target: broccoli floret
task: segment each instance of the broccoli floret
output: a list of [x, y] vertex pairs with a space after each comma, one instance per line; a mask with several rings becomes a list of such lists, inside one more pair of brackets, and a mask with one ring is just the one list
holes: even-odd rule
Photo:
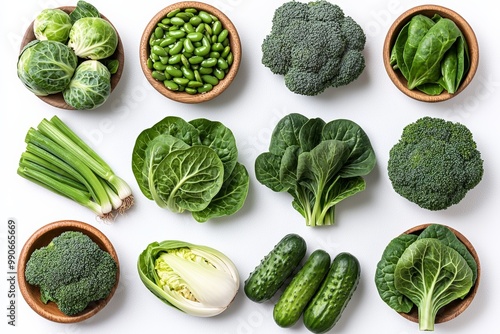
[[27, 261], [25, 273], [27, 283], [40, 287], [41, 300], [45, 303], [52, 301], [56, 303], [61, 311], [68, 315], [75, 315], [84, 310], [90, 302], [96, 301], [107, 297], [116, 282], [117, 264], [108, 252], [101, 250], [97, 244], [89, 237], [81, 232], [73, 231], [67, 231], [52, 239], [49, 245], [35, 250]]
[[337, 87], [346, 85], [358, 78], [365, 67], [365, 60], [362, 52], [366, 41], [366, 37], [362, 29], [351, 17], [347, 17], [339, 6], [323, 0], [306, 3], [291, 1], [287, 2], [275, 10], [271, 32], [262, 42], [262, 63], [275, 74], [284, 75], [286, 86], [294, 93], [311, 96], [319, 94], [329, 87]]
[[473, 189], [481, 180], [483, 175], [483, 160], [471, 133], [468, 128], [459, 123], [455, 123], [438, 118], [424, 117], [405, 127], [399, 141], [390, 151], [388, 165], [388, 175], [394, 190], [399, 194], [423, 208], [431, 210], [442, 210], [460, 202], [469, 190]]

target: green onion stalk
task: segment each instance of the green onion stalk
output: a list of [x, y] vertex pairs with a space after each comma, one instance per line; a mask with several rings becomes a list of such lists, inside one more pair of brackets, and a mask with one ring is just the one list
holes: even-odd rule
[[27, 144], [26, 149], [21, 155], [18, 170], [19, 175], [60, 195], [68, 198], [88, 208], [96, 213], [98, 217], [106, 221], [114, 219], [116, 213], [124, 214], [133, 204], [134, 200], [131, 189], [127, 183], [113, 172], [109, 165], [88, 145], [72, 130], [56, 116], [49, 120], [43, 119], [36, 129], [30, 128], [25, 138]]

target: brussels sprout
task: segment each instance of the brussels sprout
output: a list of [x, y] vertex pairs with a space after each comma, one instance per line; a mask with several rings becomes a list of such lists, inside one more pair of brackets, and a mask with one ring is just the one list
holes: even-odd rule
[[69, 15], [71, 19], [72, 23], [73, 23], [80, 19], [84, 17], [100, 17], [100, 14], [96, 7], [89, 3], [82, 0], [81, 0], [77, 2], [77, 6], [76, 7]]
[[69, 14], [60, 9], [45, 9], [41, 11], [34, 21], [33, 28], [36, 39], [41, 40], [51, 40], [66, 43], [68, 40], [72, 24]]
[[78, 110], [89, 110], [97, 108], [104, 103], [109, 96], [111, 91], [111, 75], [107, 67], [97, 60], [86, 60], [77, 67], [73, 78], [70, 82], [68, 86], [63, 92], [64, 99], [67, 104]]
[[41, 96], [62, 92], [68, 85], [74, 73], [78, 63], [78, 59], [74, 52], [66, 45], [59, 42], [46, 40], [42, 41], [38, 40], [34, 40], [26, 45], [23, 49], [18, 59], [17, 68], [17, 72], [18, 76], [26, 87], [35, 94]]
[[85, 17], [78, 20], [74, 23], [70, 32], [68, 46], [73, 49], [76, 55], [81, 58], [97, 60], [106, 58], [110, 56], [115, 52], [118, 42], [118, 34], [112, 25], [104, 19], [97, 17]]

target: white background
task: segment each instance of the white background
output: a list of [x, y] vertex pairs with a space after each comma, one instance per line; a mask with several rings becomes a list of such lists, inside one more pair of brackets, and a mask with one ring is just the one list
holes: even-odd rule
[[[262, 40], [270, 32], [273, 10], [285, 1], [206, 0], [227, 14], [238, 29], [242, 41], [243, 59], [238, 75], [230, 88], [218, 98], [200, 105], [186, 105], [171, 101], [153, 90], [144, 77], [139, 64], [139, 42], [144, 28], [152, 16], [173, 1], [90, 1], [114, 24], [122, 38], [126, 54], [124, 72], [119, 85], [105, 105], [94, 111], [68, 111], [51, 107], [26, 90], [16, 76], [16, 63], [21, 39], [26, 29], [38, 12], [44, 8], [72, 5], [77, 1], [4, 1], [1, 12], [1, 100], [3, 105], [0, 127], [2, 153], [1, 157], [2, 219], [0, 258], [6, 262], [7, 221], [14, 218], [17, 223], [17, 251], [35, 230], [48, 223], [64, 219], [80, 220], [96, 226], [113, 242], [120, 258], [121, 276], [118, 290], [108, 305], [92, 319], [73, 325], [53, 323], [37, 315], [26, 303], [18, 290], [16, 328], [7, 325], [7, 279], [1, 279], [2, 332], [72, 333], [126, 333], [149, 332], [242, 334], [259, 333], [307, 333], [301, 322], [290, 329], [281, 329], [274, 322], [272, 316], [273, 300], [262, 305], [247, 300], [241, 288], [234, 302], [226, 312], [214, 318], [198, 318], [186, 315], [162, 303], [144, 287], [137, 274], [136, 263], [139, 254], [150, 242], [175, 239], [211, 246], [227, 254], [236, 264], [243, 282], [258, 263], [285, 234], [293, 232], [302, 235], [308, 244], [308, 253], [322, 247], [333, 256], [343, 251], [352, 252], [361, 262], [362, 274], [358, 289], [333, 332], [350, 334], [369, 333], [409, 334], [418, 332], [418, 325], [406, 320], [385, 305], [379, 297], [374, 284], [374, 272], [382, 251], [390, 240], [410, 227], [431, 221], [449, 225], [463, 233], [474, 245], [481, 261], [482, 274], [478, 294], [469, 308], [455, 320], [435, 326], [436, 333], [490, 333], [497, 329], [500, 268], [497, 261], [500, 253], [498, 211], [498, 173], [500, 169], [498, 119], [500, 83], [498, 29], [498, 16], [492, 1], [435, 1], [460, 13], [475, 30], [480, 45], [480, 65], [474, 80], [463, 93], [451, 100], [429, 105], [410, 99], [395, 88], [385, 72], [382, 59], [382, 47], [386, 32], [399, 14], [426, 1], [393, 0], [359, 1], [338, 0], [338, 4], [363, 27], [367, 35], [365, 71], [357, 81], [344, 88], [331, 89], [316, 97], [299, 96], [287, 91], [282, 77], [272, 75], [260, 62]], [[168, 115], [177, 115], [189, 120], [202, 117], [221, 121], [234, 131], [240, 153], [240, 160], [250, 172], [251, 182], [249, 194], [243, 209], [234, 216], [199, 224], [188, 215], [177, 215], [161, 209], [142, 195], [132, 174], [131, 161], [132, 148], [139, 133]], [[280, 118], [292, 112], [325, 119], [348, 118], [362, 126], [370, 138], [378, 159], [376, 169], [366, 178], [367, 190], [337, 205], [337, 225], [324, 228], [307, 228], [303, 219], [292, 207], [289, 195], [273, 192], [256, 181], [253, 166], [256, 156], [267, 150], [272, 129]], [[392, 189], [386, 170], [389, 149], [397, 142], [404, 126], [426, 115], [463, 123], [471, 130], [484, 159], [485, 173], [482, 181], [461, 203], [443, 211], [433, 212], [422, 209], [396, 194]], [[131, 186], [136, 196], [136, 207], [110, 224], [98, 223], [88, 210], [23, 179], [16, 174], [18, 160], [25, 147], [24, 136], [30, 127], [56, 114], [85, 139]]]

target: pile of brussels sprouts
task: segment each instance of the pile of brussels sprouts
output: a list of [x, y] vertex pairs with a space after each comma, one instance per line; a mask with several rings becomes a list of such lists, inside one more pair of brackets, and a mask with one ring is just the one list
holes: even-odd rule
[[76, 110], [90, 110], [101, 106], [107, 99], [111, 92], [111, 75], [115, 73], [120, 65], [117, 60], [109, 58], [114, 54], [118, 44], [118, 34], [112, 25], [100, 15], [99, 11], [92, 5], [84, 1], [78, 1], [77, 5], [73, 11], [68, 13], [58, 8], [51, 8], [42, 10], [32, 23], [36, 39], [28, 43], [21, 51], [17, 65], [18, 76], [26, 87], [36, 95], [41, 96], [62, 93], [65, 102]]

